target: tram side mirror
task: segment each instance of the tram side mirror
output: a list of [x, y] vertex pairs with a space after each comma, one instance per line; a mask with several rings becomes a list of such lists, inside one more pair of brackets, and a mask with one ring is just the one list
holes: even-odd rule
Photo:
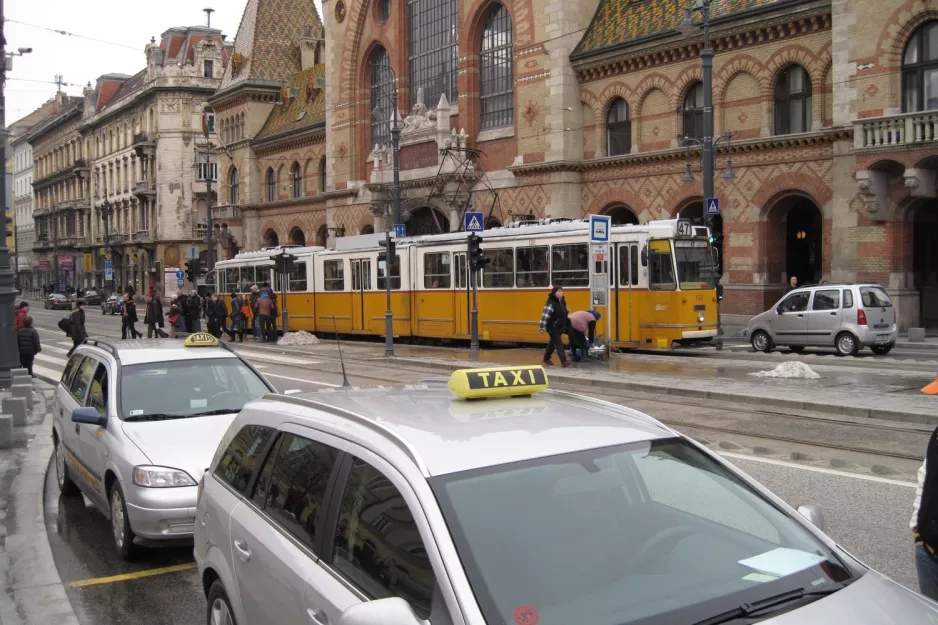
[[641, 263], [643, 267], [647, 267], [648, 261], [648, 248], [646, 244], [642, 249], [641, 254]]

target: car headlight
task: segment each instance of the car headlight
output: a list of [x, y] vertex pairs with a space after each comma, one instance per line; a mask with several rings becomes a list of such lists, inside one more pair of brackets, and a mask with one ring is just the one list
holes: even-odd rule
[[697, 318], [699, 323], [703, 323], [705, 318], [705, 316], [703, 312], [699, 313]]
[[196, 483], [191, 476], [184, 471], [167, 467], [153, 466], [136, 466], [133, 472], [133, 483], [138, 486], [154, 488], [163, 488], [196, 486]]

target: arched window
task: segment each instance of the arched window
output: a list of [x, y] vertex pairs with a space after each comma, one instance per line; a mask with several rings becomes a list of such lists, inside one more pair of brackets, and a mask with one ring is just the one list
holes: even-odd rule
[[292, 187], [292, 198], [300, 198], [302, 195], [302, 175], [299, 163], [295, 162], [292, 167], [291, 171]]
[[232, 168], [229, 177], [229, 197], [231, 205], [240, 205], [239, 184], [239, 173], [237, 168]]
[[389, 57], [384, 47], [377, 47], [372, 53], [370, 62], [371, 74], [370, 93], [371, 115], [371, 136], [368, 149], [376, 145], [386, 145], [390, 140], [390, 122], [393, 111], [393, 99], [394, 86]]
[[322, 247], [326, 247], [328, 242], [328, 231], [326, 225], [322, 225], [317, 231], [316, 238], [316, 246]]
[[904, 54], [902, 80], [903, 96], [902, 107], [904, 112], [914, 112], [938, 109], [938, 21], [930, 21], [917, 29], [908, 42]]
[[300, 228], [296, 227], [291, 230], [290, 235], [290, 244], [292, 245], [305, 246], [305, 236], [303, 232]]
[[272, 202], [276, 200], [276, 178], [274, 170], [271, 168], [267, 169], [266, 182], [267, 190], [266, 194], [266, 198], [268, 202]]
[[266, 232], [264, 236], [265, 246], [268, 247], [279, 247], [279, 237], [277, 233], [272, 228]]
[[689, 89], [685, 97], [683, 105], [683, 135], [688, 138], [702, 140], [704, 135], [703, 122], [704, 94], [702, 82], [696, 82]]
[[480, 91], [481, 129], [513, 126], [514, 103], [513, 98], [513, 34], [510, 14], [503, 5], [497, 4], [490, 10], [483, 27], [480, 58]]
[[628, 104], [623, 98], [616, 98], [609, 107], [607, 114], [606, 126], [607, 138], [607, 155], [612, 156], [628, 154], [631, 149], [631, 127]]
[[325, 193], [327, 186], [326, 163], [326, 157], [321, 157], [319, 165], [319, 180], [320, 192]]
[[374, 227], [371, 225], [367, 225], [363, 227], [362, 228], [360, 234], [365, 235], [370, 234], [374, 234]]
[[775, 87], [775, 134], [780, 135], [807, 132], [811, 127], [812, 122], [811, 111], [812, 98], [810, 77], [803, 67], [796, 65], [791, 65], [782, 72]]
[[411, 106], [417, 101], [418, 88], [424, 90], [424, 103], [433, 110], [438, 104], [441, 94], [445, 93], [450, 104], [455, 106], [458, 100], [458, 19], [457, 0], [407, 0], [408, 16], [408, 71]]

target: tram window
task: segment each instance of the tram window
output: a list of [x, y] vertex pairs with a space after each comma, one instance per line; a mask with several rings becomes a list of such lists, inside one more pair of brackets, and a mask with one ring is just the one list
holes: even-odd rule
[[232, 267], [225, 270], [226, 276], [225, 282], [228, 289], [237, 289], [240, 284], [240, 268], [236, 267]]
[[431, 289], [448, 289], [451, 285], [451, 273], [450, 252], [443, 252], [441, 253], [426, 253], [424, 256], [424, 288]]
[[649, 282], [649, 290], [676, 290], [676, 282], [674, 274], [670, 242], [662, 240], [649, 242], [649, 256], [648, 260]]
[[[214, 289], [221, 293], [227, 292], [225, 287], [226, 287], [225, 269], [216, 268], [213, 272], [208, 274], [207, 278], [210, 278], [211, 273], [214, 273], [214, 281], [215, 279]], [[207, 284], [211, 284], [210, 280]]]
[[550, 286], [549, 259], [549, 249], [546, 245], [541, 247], [526, 247], [516, 249], [516, 284], [517, 288], [546, 287]]
[[259, 288], [263, 281], [262, 279], [259, 285], [256, 279], [256, 270], [263, 275], [264, 268], [256, 268], [252, 266], [250, 267], [241, 267], [240, 284], [239, 292], [244, 293], [248, 293], [251, 291], [251, 287], [257, 284]]
[[576, 244], [574, 245], [556, 245], [552, 247], [552, 285], [557, 286], [589, 286], [588, 248], [587, 244]]
[[630, 283], [629, 258], [629, 246], [623, 246], [619, 248], [618, 255], [618, 282], [619, 286], [628, 286]]
[[[391, 265], [390, 271], [391, 281], [391, 290], [399, 290], [401, 285], [400, 268], [400, 259], [399, 255], [395, 255], [394, 259]], [[387, 286], [385, 282], [385, 263], [382, 261], [378, 261], [377, 272], [378, 272], [377, 283], [377, 290], [386, 290]]]
[[482, 284], [484, 288], [511, 288], [514, 284], [514, 249], [495, 249], [486, 251], [486, 256], [492, 261], [483, 269]]
[[307, 267], [305, 263], [299, 262], [295, 262], [289, 274], [289, 291], [294, 292], [300, 292], [307, 291]]
[[639, 254], [637, 245], [631, 245], [630, 252], [631, 274], [631, 284], [634, 286], [638, 285], [639, 281], [639, 277], [638, 262]]
[[323, 269], [324, 291], [345, 291], [344, 266], [344, 260], [328, 260], [323, 262]]
[[466, 289], [468, 282], [468, 273], [466, 265], [466, 259], [467, 255], [464, 253], [454, 255], [454, 266], [456, 285], [456, 289]]

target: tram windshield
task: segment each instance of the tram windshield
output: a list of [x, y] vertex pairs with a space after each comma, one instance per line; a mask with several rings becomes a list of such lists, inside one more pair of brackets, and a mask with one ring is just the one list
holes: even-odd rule
[[681, 290], [698, 290], [714, 288], [716, 278], [713, 263], [713, 258], [706, 240], [676, 240], [674, 244], [678, 279]]

